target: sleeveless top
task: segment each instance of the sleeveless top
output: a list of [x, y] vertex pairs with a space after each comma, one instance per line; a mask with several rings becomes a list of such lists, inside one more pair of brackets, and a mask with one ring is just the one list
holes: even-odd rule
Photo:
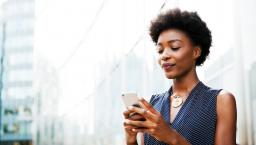
[[[174, 129], [180, 134], [189, 142], [193, 145], [214, 145], [215, 140], [216, 120], [216, 106], [217, 96], [222, 89], [216, 90], [204, 85], [200, 80], [197, 85], [192, 89], [189, 95], [173, 121], [174, 122], [170, 123], [170, 97], [172, 94], [172, 87], [166, 93], [156, 95], [152, 95], [150, 102], [156, 110], [160, 112], [163, 117], [170, 127]], [[158, 140], [146, 133], [144, 133], [144, 145], [167, 145], [166, 143], [158, 141]]]

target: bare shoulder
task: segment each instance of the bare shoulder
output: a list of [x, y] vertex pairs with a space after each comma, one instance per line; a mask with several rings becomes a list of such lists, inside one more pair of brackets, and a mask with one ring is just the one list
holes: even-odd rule
[[237, 118], [236, 103], [235, 96], [231, 93], [227, 91], [222, 90], [218, 95], [217, 98], [217, 108], [216, 106], [217, 112], [217, 121], [216, 128], [215, 141], [215, 145], [234, 145], [236, 141], [236, 122]]
[[224, 106], [228, 105], [231, 105], [236, 103], [235, 97], [232, 93], [225, 90], [221, 90], [217, 97], [217, 105], [226, 105]]
[[231, 93], [227, 91], [223, 90], [221, 90], [217, 97], [217, 114], [218, 116], [222, 116], [234, 114], [234, 118], [236, 115], [236, 103], [235, 96]]

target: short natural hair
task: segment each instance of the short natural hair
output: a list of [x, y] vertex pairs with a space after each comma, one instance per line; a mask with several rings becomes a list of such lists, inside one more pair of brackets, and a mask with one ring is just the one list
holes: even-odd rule
[[190, 39], [195, 46], [199, 46], [201, 49], [201, 54], [197, 60], [196, 61], [196, 66], [199, 66], [203, 64], [210, 52], [210, 49], [212, 41], [211, 31], [208, 28], [205, 22], [201, 20], [201, 19], [197, 13], [198, 12], [194, 12], [182, 11], [176, 7], [175, 9], [171, 9], [167, 11], [164, 13], [160, 13], [157, 17], [157, 18], [151, 21], [150, 30], [149, 28], [151, 38], [155, 44], [157, 43], [159, 35], [164, 31], [170, 29], [176, 29], [180, 30], [186, 34]]

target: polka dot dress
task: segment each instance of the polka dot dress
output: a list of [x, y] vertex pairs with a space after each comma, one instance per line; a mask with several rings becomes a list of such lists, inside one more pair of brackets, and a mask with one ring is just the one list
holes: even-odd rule
[[[170, 97], [172, 94], [172, 87], [168, 91], [162, 94], [152, 95], [150, 102], [154, 107], [157, 110], [161, 113], [165, 121], [169, 123], [170, 127], [174, 129], [184, 137], [193, 145], [214, 145], [215, 134], [216, 126], [216, 98], [221, 89], [218, 90], [212, 89], [201, 82], [199, 82], [192, 90], [181, 108], [172, 123], [170, 123]], [[144, 145], [167, 145], [166, 143], [158, 141], [153, 137], [145, 133], [144, 136]]]

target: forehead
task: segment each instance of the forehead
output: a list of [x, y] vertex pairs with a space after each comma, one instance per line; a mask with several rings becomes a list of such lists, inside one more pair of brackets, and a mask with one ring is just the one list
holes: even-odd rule
[[162, 44], [168, 42], [177, 42], [175, 41], [184, 42], [190, 42], [190, 40], [188, 36], [182, 31], [177, 29], [170, 29], [166, 30], [160, 33], [159, 37], [158, 38], [157, 44]]

